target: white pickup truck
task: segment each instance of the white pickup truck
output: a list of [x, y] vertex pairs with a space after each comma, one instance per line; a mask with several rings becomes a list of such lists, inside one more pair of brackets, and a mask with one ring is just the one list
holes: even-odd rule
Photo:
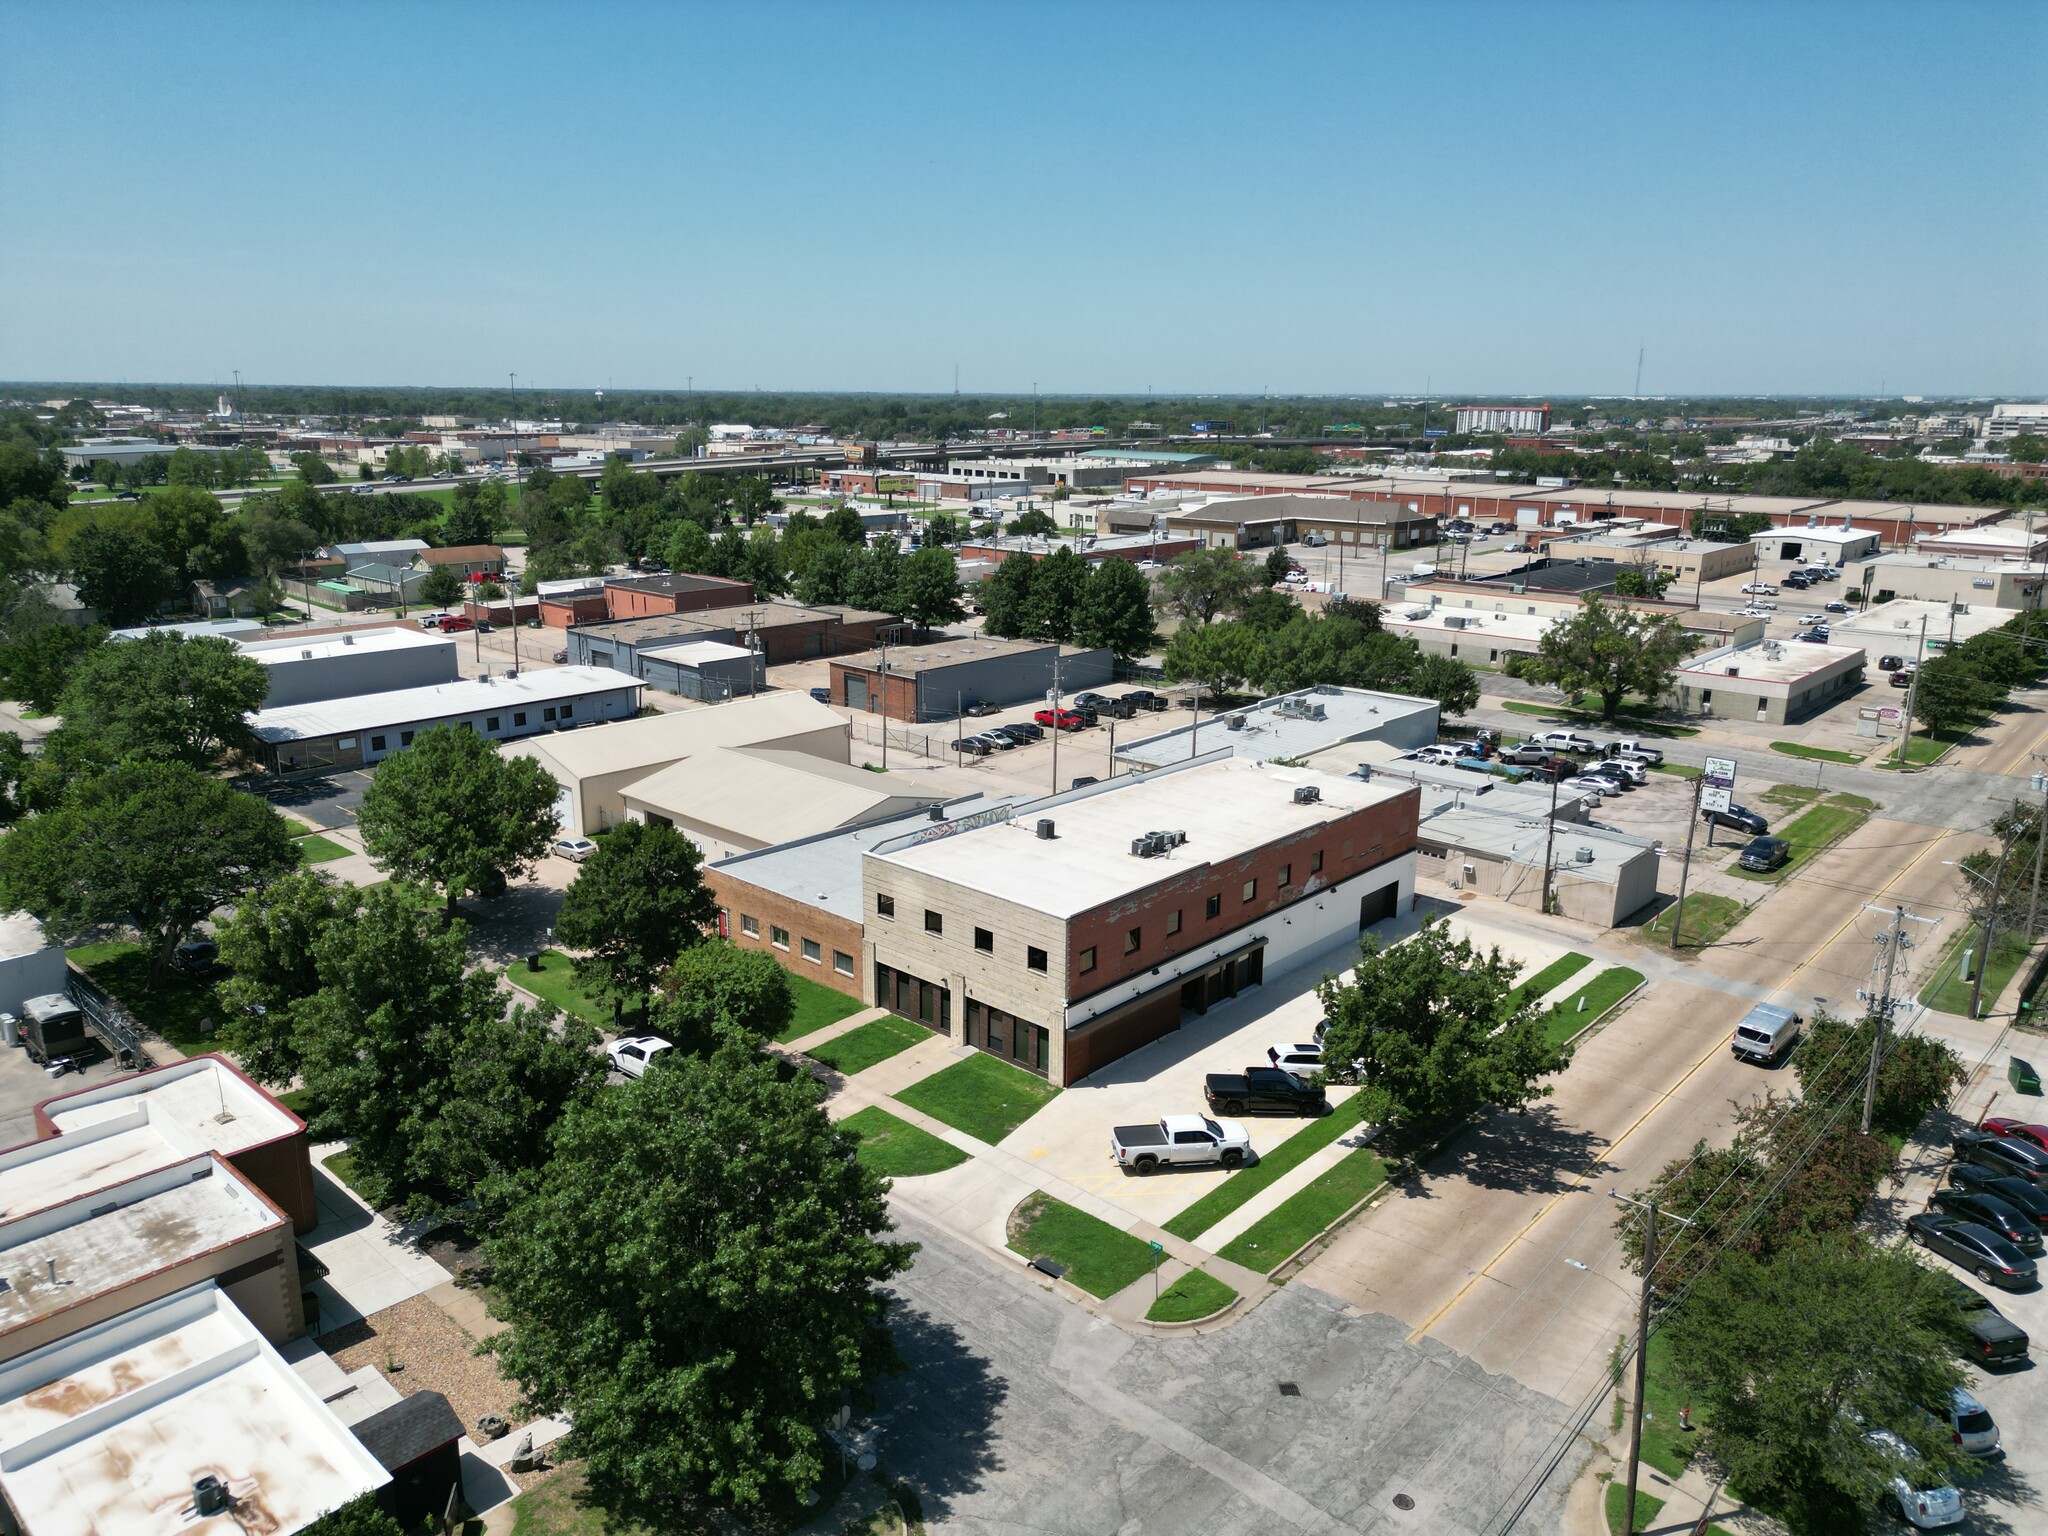
[[1113, 1127], [1110, 1150], [1113, 1158], [1126, 1173], [1149, 1174], [1162, 1166], [1216, 1163], [1226, 1168], [1236, 1168], [1244, 1162], [1250, 1150], [1249, 1133], [1240, 1122], [1203, 1115], [1172, 1115], [1151, 1124]]

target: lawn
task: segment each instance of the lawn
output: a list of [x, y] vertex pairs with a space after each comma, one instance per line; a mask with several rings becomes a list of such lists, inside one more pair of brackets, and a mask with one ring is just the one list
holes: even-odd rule
[[612, 1011], [609, 1005], [591, 996], [576, 985], [573, 976], [573, 961], [558, 949], [549, 948], [541, 952], [542, 970], [535, 971], [525, 964], [516, 964], [507, 969], [506, 976], [518, 986], [539, 996], [565, 1013], [580, 1017], [597, 1026], [608, 1029], [612, 1024]]
[[1257, 1162], [1230, 1175], [1225, 1181], [1161, 1225], [1172, 1234], [1190, 1242], [1313, 1155], [1357, 1127], [1366, 1103], [1362, 1094], [1353, 1094], [1337, 1105], [1329, 1115], [1310, 1122]]
[[349, 856], [352, 850], [318, 833], [312, 833], [297, 837], [295, 841], [301, 864], [314, 864], [332, 861]]
[[774, 1038], [779, 1043], [789, 1043], [863, 1010], [867, 1006], [859, 999], [791, 973], [790, 980], [795, 999], [795, 1010], [790, 1024]]
[[511, 1536], [654, 1536], [650, 1529], [635, 1522], [616, 1522], [589, 1499], [585, 1475], [579, 1465], [563, 1469], [517, 1497], [512, 1506]]
[[1220, 1250], [1220, 1256], [1261, 1273], [1267, 1273], [1323, 1231], [1386, 1182], [1385, 1166], [1370, 1149], [1357, 1150], [1288, 1199]]
[[1803, 807], [1820, 798], [1823, 791], [1816, 785], [1776, 784], [1760, 792], [1756, 799], [1793, 809]]
[[1025, 1071], [978, 1052], [894, 1095], [903, 1103], [990, 1144], [998, 1143], [1059, 1093], [1059, 1089]]
[[[1969, 739], [1986, 721], [1979, 721], [1970, 726], [1957, 728], [1944, 728], [1929, 734], [1918, 734], [1908, 737], [1904, 755], [1909, 764], [1922, 766], [1932, 764], [1954, 747]], [[1897, 749], [1895, 745], [1886, 751], [1878, 767], [1897, 768]]]
[[[1962, 975], [1962, 951], [1980, 949], [1983, 935], [1981, 924], [1973, 924], [1954, 935], [1931, 981], [1923, 988], [1919, 999], [1925, 1006], [1949, 1013], [1968, 1016], [1974, 982]], [[2031, 952], [2029, 942], [2020, 934], [1995, 935], [1990, 963], [1985, 969], [1981, 1006], [1989, 1009]]]
[[1793, 742], [1775, 741], [1770, 744], [1772, 750], [1785, 755], [1808, 760], [1856, 765], [1863, 761], [1864, 755], [1808, 746]]
[[[1685, 900], [1685, 923], [1682, 931], [1687, 947], [1700, 948], [1715, 942], [1740, 922], [1749, 909], [1748, 905], [1729, 897], [1707, 892], [1689, 892]], [[1644, 938], [1661, 943], [1669, 944], [1677, 906], [1675, 902], [1644, 926]]]
[[322, 1164], [331, 1175], [345, 1185], [367, 1204], [375, 1208], [376, 1202], [359, 1181], [354, 1158], [352, 1152], [344, 1150], [329, 1156]]
[[1570, 725], [1594, 727], [1606, 733], [1629, 733], [1670, 737], [1688, 737], [1700, 734], [1696, 728], [1664, 723], [1653, 718], [1653, 711], [1645, 705], [1622, 705], [1613, 721], [1604, 721], [1597, 711], [1563, 705], [1538, 704], [1519, 700], [1503, 700], [1502, 707], [1510, 712], [1560, 720]]
[[1527, 1002], [1540, 999], [1579, 971], [1592, 963], [1590, 957], [1573, 951], [1561, 957], [1517, 985], [1509, 995], [1507, 1002], [1508, 1011], [1512, 1013]]
[[1627, 967], [1609, 967], [1554, 1007], [1546, 1018], [1546, 1037], [1552, 1045], [1561, 1044], [1597, 1023], [1625, 997], [1644, 982], [1643, 974]]
[[1067, 1266], [1066, 1279], [1099, 1298], [1108, 1298], [1144, 1276], [1163, 1261], [1164, 1255], [1154, 1251], [1148, 1243], [1039, 1191], [1027, 1196], [1009, 1217], [1008, 1247], [1028, 1259], [1045, 1256]]
[[872, 1105], [849, 1116], [840, 1124], [860, 1137], [857, 1156], [862, 1165], [881, 1176], [891, 1178], [915, 1177], [940, 1172], [966, 1161], [968, 1154], [935, 1136]]
[[1220, 1311], [1238, 1297], [1238, 1291], [1197, 1268], [1189, 1271], [1164, 1289], [1146, 1314], [1147, 1319], [1156, 1322], [1186, 1322], [1208, 1317]]
[[837, 1072], [850, 1077], [935, 1036], [922, 1026], [894, 1014], [887, 1015], [810, 1048], [804, 1053]]
[[[1667, 1336], [1653, 1331], [1649, 1343], [1642, 1450], [1644, 1461], [1674, 1480], [1683, 1474], [1689, 1462], [1697, 1436], [1679, 1429], [1679, 1412], [1685, 1402], [1673, 1380], [1673, 1361]], [[1633, 1389], [1633, 1364], [1622, 1382], [1624, 1397]]]
[[206, 1021], [218, 1023], [222, 1010], [210, 987], [168, 970], [153, 991], [147, 989], [148, 953], [140, 944], [117, 941], [78, 947], [68, 951], [69, 958], [117, 1000], [143, 1025], [188, 1055], [212, 1049], [215, 1042], [205, 1026]]
[[1752, 872], [1741, 869], [1736, 862], [1728, 866], [1730, 872], [1746, 879], [1765, 882], [1781, 882], [1789, 878], [1825, 850], [1851, 833], [1865, 821], [1875, 803], [1858, 796], [1837, 794], [1815, 803], [1774, 835], [1783, 837], [1793, 846], [1788, 862], [1771, 872]]
[[1649, 771], [1690, 780], [1698, 775], [1699, 770], [1691, 765], [1671, 763], [1647, 764]]

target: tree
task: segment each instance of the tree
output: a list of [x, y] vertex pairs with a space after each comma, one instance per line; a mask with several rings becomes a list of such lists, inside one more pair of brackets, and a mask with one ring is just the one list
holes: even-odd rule
[[1662, 599], [1676, 579], [1675, 574], [1658, 570], [1648, 566], [1629, 566], [1616, 571], [1615, 588], [1616, 595], [1621, 597], [1656, 600]]
[[1157, 642], [1157, 631], [1151, 603], [1150, 585], [1144, 573], [1129, 561], [1116, 556], [1094, 562], [1082, 594], [1074, 639], [1081, 645], [1110, 650], [1118, 660], [1127, 661], [1148, 654]]
[[1037, 562], [1027, 556], [1016, 554], [1003, 559], [992, 574], [981, 583], [979, 596], [984, 616], [984, 628], [987, 633], [1004, 638], [1017, 638], [1027, 634]]
[[748, 1511], [793, 1510], [824, 1475], [823, 1426], [842, 1398], [896, 1363], [879, 1286], [908, 1266], [914, 1246], [883, 1240], [891, 1225], [880, 1180], [853, 1157], [854, 1139], [826, 1119], [817, 1082], [750, 1051], [724, 1051], [711, 1060], [686, 1057], [574, 1104], [555, 1128], [550, 1158], [489, 1241], [500, 1315], [513, 1326], [493, 1340], [501, 1365], [537, 1411], [567, 1413], [574, 1425], [561, 1454], [586, 1459], [592, 1493], [605, 1508], [663, 1529], [694, 1527], [702, 1499]]
[[378, 1503], [374, 1494], [364, 1494], [347, 1504], [320, 1517], [302, 1530], [302, 1536], [409, 1536], [405, 1530], [395, 1518], [384, 1511]]
[[298, 1005], [319, 990], [318, 952], [321, 941], [336, 924], [352, 923], [360, 911], [363, 897], [357, 888], [339, 884], [317, 871], [305, 870], [281, 878], [240, 902], [231, 917], [215, 927], [221, 959], [232, 975], [216, 989], [228, 1019], [226, 1043], [236, 1052], [245, 1069], [260, 1081], [279, 1086], [289, 1085], [302, 1070]]
[[602, 837], [566, 892], [554, 926], [557, 941], [584, 952], [574, 963], [578, 986], [613, 1002], [615, 1028], [624, 1002], [642, 997], [715, 918], [718, 904], [701, 879], [702, 854], [695, 844], [670, 826], [635, 819], [623, 822]]
[[260, 708], [268, 691], [268, 670], [224, 638], [157, 632], [138, 639], [100, 645], [81, 654], [58, 700], [62, 734], [95, 739], [111, 757], [137, 757], [206, 767], [253, 742], [246, 716]]
[[1220, 612], [1237, 610], [1259, 583], [1256, 568], [1245, 565], [1231, 549], [1206, 548], [1185, 554], [1170, 562], [1160, 581], [1161, 592], [1168, 604], [1188, 623], [1206, 625]]
[[2014, 462], [2040, 463], [2048, 460], [2048, 436], [2030, 433], [2019, 433], [2006, 440], [2004, 446], [2007, 454]]
[[503, 486], [493, 481], [479, 483], [471, 481], [458, 485], [452, 493], [450, 509], [443, 523], [442, 536], [450, 546], [492, 543], [505, 509], [505, 492]]
[[437, 564], [431, 568], [422, 580], [419, 589], [420, 601], [436, 608], [452, 606], [462, 599], [465, 584], [451, 567]]
[[896, 598], [903, 561], [899, 543], [893, 536], [884, 536], [855, 556], [849, 571], [846, 586], [846, 601], [855, 607], [890, 612]]
[[1913, 691], [1913, 716], [1932, 733], [1966, 727], [1998, 706], [2001, 692], [1972, 669], [1961, 656], [1944, 654], [1921, 665]]
[[930, 546], [911, 554], [901, 562], [892, 610], [922, 629], [958, 622], [964, 615], [955, 557], [949, 550]]
[[110, 624], [119, 627], [137, 624], [154, 614], [174, 592], [175, 572], [151, 542], [137, 539], [107, 523], [97, 521], [80, 530], [70, 542], [67, 558], [81, 604], [97, 613]]
[[1335, 1075], [1355, 1077], [1375, 1099], [1370, 1116], [1424, 1132], [1459, 1121], [1484, 1106], [1519, 1109], [1551, 1092], [1540, 1080], [1567, 1065], [1569, 1051], [1548, 1041], [1538, 998], [1516, 996], [1513, 984], [1521, 968], [1494, 947], [1482, 954], [1469, 940], [1453, 938], [1447, 921], [1427, 923], [1414, 937], [1389, 947], [1368, 936], [1361, 943], [1361, 958], [1350, 984], [1327, 978], [1317, 989], [1328, 1022], [1323, 1059], [1348, 1064]]
[[1906, 1253], [1846, 1237], [1796, 1245], [1766, 1260], [1733, 1252], [1705, 1272], [1665, 1325], [1679, 1381], [1705, 1421], [1700, 1446], [1752, 1503], [1775, 1510], [1795, 1532], [1860, 1532], [1899, 1467], [1866, 1436], [1869, 1428], [1887, 1428], [1920, 1454], [1920, 1472], [1954, 1483], [1974, 1474], [1973, 1464], [1927, 1407], [1946, 1403], [1965, 1378], [1954, 1357], [1964, 1343], [1951, 1279], [1917, 1263]]
[[[1968, 1073], [1952, 1046], [1925, 1034], [1889, 1032], [1877, 1075], [1873, 1107], [1873, 1127], [1908, 1135], [1932, 1106], [1944, 1102]], [[1875, 1023], [1870, 1017], [1854, 1024], [1822, 1011], [1812, 1018], [1791, 1059], [1804, 1101], [1815, 1104], [1834, 1103], [1866, 1081]]]
[[63, 934], [98, 924], [126, 922], [151, 949], [150, 985], [154, 985], [175, 946], [211, 912], [297, 867], [298, 857], [283, 819], [265, 803], [183, 763], [134, 761], [119, 764], [72, 787], [55, 809], [28, 819], [0, 840], [0, 897], [10, 909], [27, 909]]
[[1472, 667], [1456, 658], [1430, 654], [1418, 654], [1400, 691], [1436, 700], [1446, 716], [1460, 716], [1478, 705], [1480, 694], [1478, 678]]
[[308, 486], [316, 486], [334, 483], [338, 477], [334, 469], [316, 453], [306, 452], [291, 456], [291, 460], [302, 483]]
[[0, 678], [11, 691], [10, 696], [46, 714], [55, 710], [59, 698], [77, 664], [89, 652], [105, 643], [107, 631], [99, 625], [78, 626], [51, 619], [21, 628], [0, 647]]
[[1603, 719], [1611, 721], [1627, 695], [1634, 692], [1653, 705], [1668, 691], [1676, 668], [1699, 642], [1699, 637], [1681, 628], [1673, 616], [1648, 614], [1587, 594], [1573, 617], [1553, 624], [1541, 638], [1536, 656], [1524, 665], [1524, 675], [1557, 687], [1573, 698], [1590, 692], [1599, 696]]
[[707, 532], [698, 524], [684, 519], [671, 524], [661, 555], [672, 571], [694, 574], [707, 574], [712, 558], [712, 542]]
[[653, 1012], [653, 1028], [680, 1048], [702, 1055], [725, 1043], [752, 1050], [781, 1035], [794, 1016], [795, 998], [789, 975], [768, 953], [741, 949], [725, 940], [708, 940], [685, 949], [662, 980], [661, 993]]
[[1302, 613], [1301, 607], [1289, 593], [1269, 587], [1251, 592], [1241, 606], [1240, 619], [1249, 627], [1263, 634], [1269, 634], [1281, 630]]
[[1165, 674], [1173, 680], [1192, 680], [1200, 683], [1214, 696], [1235, 692], [1248, 679], [1257, 674], [1265, 662], [1259, 635], [1243, 624], [1229, 623], [1180, 629], [1168, 646], [1163, 659]]
[[[838, 604], [846, 602], [858, 553], [842, 543], [830, 542], [817, 549], [798, 579], [796, 591], [800, 601], [809, 604]], [[677, 570], [694, 568], [677, 564]], [[685, 529], [695, 525], [684, 524]]]
[[1276, 545], [1269, 552], [1263, 564], [1263, 574], [1268, 587], [1276, 586], [1284, 582], [1291, 569], [1291, 560], [1284, 545]]
[[1039, 508], [1030, 508], [1021, 513], [1006, 526], [1009, 534], [1030, 537], [1054, 537], [1058, 531], [1057, 523], [1049, 514]]
[[[1071, 548], [1064, 545], [1038, 562], [1032, 574], [1030, 596], [1025, 613], [1025, 634], [1066, 645], [1076, 636], [1089, 573], [1087, 563]], [[1028, 556], [1013, 556], [1011, 560], [1029, 560]]]
[[529, 757], [501, 756], [493, 745], [467, 727], [440, 725], [419, 732], [411, 746], [385, 760], [363, 797], [357, 822], [368, 854], [392, 877], [428, 885], [444, 893], [447, 915], [452, 919], [462, 894], [483, 888], [497, 876], [508, 878], [523, 872], [542, 856], [557, 832], [553, 809], [559, 788], [546, 770]]

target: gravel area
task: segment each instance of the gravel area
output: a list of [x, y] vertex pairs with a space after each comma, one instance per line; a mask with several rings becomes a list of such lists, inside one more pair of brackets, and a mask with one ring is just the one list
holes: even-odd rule
[[[432, 1389], [444, 1394], [472, 1435], [479, 1417], [494, 1411], [518, 1426], [527, 1421], [514, 1413], [520, 1391], [516, 1384], [499, 1376], [495, 1357], [474, 1354], [475, 1341], [430, 1299], [418, 1295], [323, 1337], [331, 1355], [348, 1372], [370, 1364], [386, 1375], [402, 1395]], [[403, 1368], [394, 1375], [390, 1368], [394, 1362]]]

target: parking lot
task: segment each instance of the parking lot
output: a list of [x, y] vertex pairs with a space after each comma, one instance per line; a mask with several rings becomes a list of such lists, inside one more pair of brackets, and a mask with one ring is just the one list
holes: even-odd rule
[[267, 802], [278, 809], [299, 817], [323, 830], [345, 829], [353, 825], [363, 796], [373, 777], [374, 769], [348, 769], [318, 776], [269, 783], [258, 791]]

